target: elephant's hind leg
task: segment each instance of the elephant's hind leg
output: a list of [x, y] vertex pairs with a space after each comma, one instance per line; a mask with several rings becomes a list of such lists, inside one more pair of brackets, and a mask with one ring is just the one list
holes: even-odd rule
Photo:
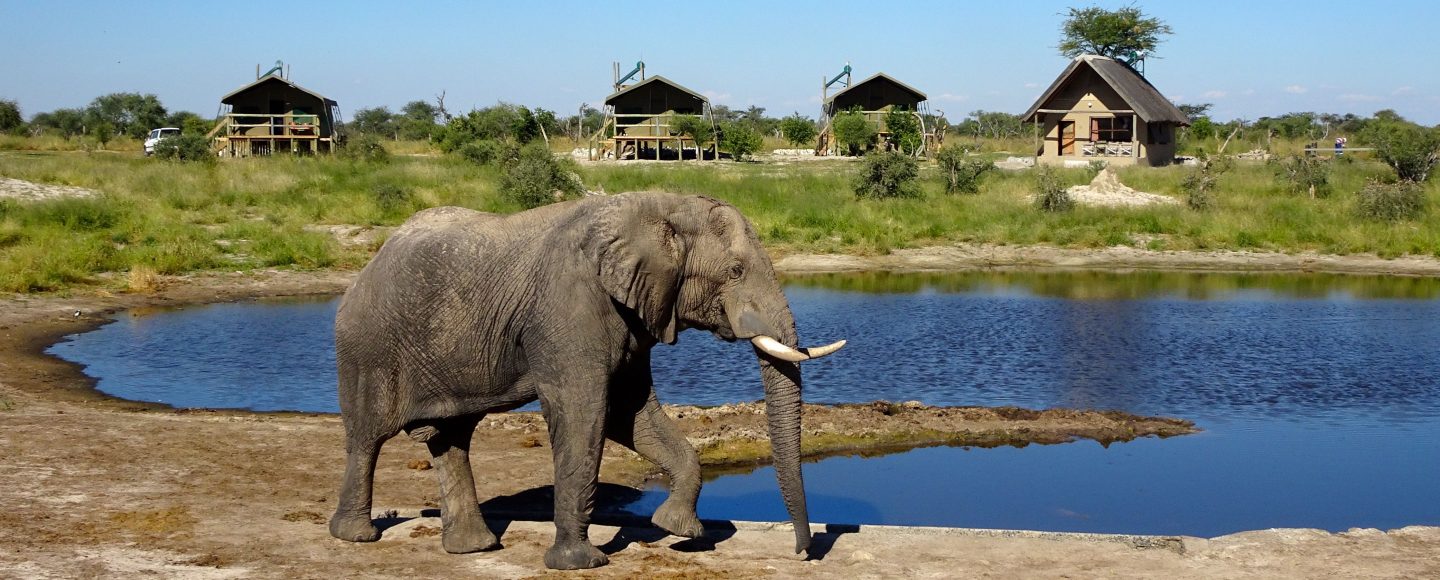
[[627, 401], [617, 401], [610, 411], [606, 429], [608, 438], [630, 448], [661, 468], [670, 481], [670, 494], [652, 517], [652, 523], [664, 530], [678, 536], [696, 538], [703, 534], [703, 527], [696, 514], [696, 504], [701, 486], [701, 477], [697, 453], [662, 409], [648, 383], [643, 391], [638, 392]]
[[380, 533], [371, 520], [372, 487], [376, 460], [385, 437], [376, 438], [360, 437], [347, 433], [347, 460], [344, 480], [337, 503], [337, 509], [329, 524], [329, 531], [334, 538], [354, 542], [371, 542], [380, 539]]
[[468, 553], [499, 548], [499, 542], [486, 525], [478, 506], [472, 469], [469, 460], [470, 443], [476, 426], [482, 415], [460, 417], [436, 423], [437, 430], [426, 442], [437, 469], [441, 496], [442, 546], [449, 553]]

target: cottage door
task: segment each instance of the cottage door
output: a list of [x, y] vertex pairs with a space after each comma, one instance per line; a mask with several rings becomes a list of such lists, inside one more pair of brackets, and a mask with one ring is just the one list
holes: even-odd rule
[[1060, 155], [1075, 155], [1075, 125], [1074, 121], [1061, 121], [1059, 124], [1060, 137], [1059, 150]]

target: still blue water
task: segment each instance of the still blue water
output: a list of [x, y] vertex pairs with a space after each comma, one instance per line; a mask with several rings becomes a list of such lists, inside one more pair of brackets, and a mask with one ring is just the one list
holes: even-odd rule
[[[849, 338], [845, 351], [805, 367], [807, 401], [918, 400], [930, 404], [1100, 408], [1192, 418], [1208, 431], [1199, 435], [1102, 446], [1093, 443], [990, 449], [931, 448], [876, 458], [841, 457], [806, 464], [812, 518], [818, 521], [1204, 535], [1267, 527], [1386, 527], [1440, 523], [1440, 315], [1440, 281], [1408, 278], [1200, 274], [964, 273], [920, 275], [865, 274], [791, 278], [786, 290], [807, 343]], [[227, 304], [131, 315], [49, 350], [84, 366], [102, 391], [118, 396], [179, 406], [336, 411], [331, 324], [335, 300]], [[758, 399], [762, 392], [749, 348], [689, 331], [675, 348], [656, 348], [656, 387], [663, 402], [711, 404]], [[703, 517], [785, 520], [770, 469], [708, 481], [699, 506]], [[646, 513], [664, 497], [656, 490], [631, 508]]]

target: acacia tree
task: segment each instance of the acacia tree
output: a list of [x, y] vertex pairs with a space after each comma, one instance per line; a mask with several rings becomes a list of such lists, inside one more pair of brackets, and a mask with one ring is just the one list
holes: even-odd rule
[[1061, 27], [1062, 39], [1057, 48], [1064, 57], [1071, 58], [1086, 54], [1092, 54], [1114, 58], [1127, 56], [1135, 52], [1153, 52], [1160, 43], [1162, 36], [1173, 34], [1171, 27], [1157, 18], [1147, 17], [1137, 6], [1128, 6], [1111, 11], [1095, 6], [1085, 8], [1070, 8], [1068, 14]]

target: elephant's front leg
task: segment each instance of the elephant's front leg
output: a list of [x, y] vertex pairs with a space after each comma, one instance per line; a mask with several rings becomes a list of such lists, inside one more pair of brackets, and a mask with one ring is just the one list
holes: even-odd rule
[[589, 542], [588, 529], [604, 441], [604, 422], [606, 414], [606, 376], [602, 375], [588, 379], [573, 379], [540, 385], [538, 391], [549, 432], [554, 460], [554, 517], [556, 529], [555, 543], [545, 553], [546, 566], [553, 569], [581, 569], [598, 567], [609, 562], [607, 556]]
[[696, 514], [696, 505], [701, 487], [701, 476], [698, 455], [683, 435], [661, 408], [650, 385], [648, 366], [641, 382], [617, 385], [613, 394], [607, 428], [607, 437], [630, 448], [660, 468], [670, 481], [670, 495], [652, 517], [652, 522], [666, 531], [679, 536], [697, 538], [703, 534], [703, 527]]

